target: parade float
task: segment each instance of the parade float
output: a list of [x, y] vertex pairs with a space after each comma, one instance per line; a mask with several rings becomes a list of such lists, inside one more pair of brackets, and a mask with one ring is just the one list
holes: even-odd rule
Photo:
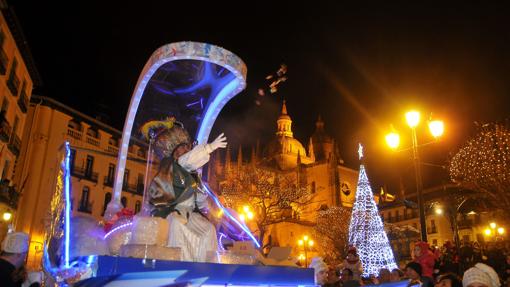
[[[123, 179], [129, 147], [133, 140], [141, 140], [140, 131], [145, 122], [172, 116], [178, 119], [199, 144], [208, 142], [215, 121], [225, 104], [245, 88], [247, 71], [246, 65], [239, 57], [220, 47], [204, 43], [190, 42], [179, 42], [162, 46], [154, 52], [144, 67], [133, 93], [123, 129], [113, 190], [113, 197], [105, 213], [105, 224], [101, 225], [90, 218], [71, 217], [70, 143], [63, 143], [59, 157], [60, 167], [50, 208], [51, 219], [45, 234], [43, 266], [49, 282], [57, 286], [172, 286], [227, 286], [301, 286], [314, 285], [314, 269], [280, 266], [269, 266], [258, 252], [260, 243], [233, 211], [223, 206], [215, 193], [207, 186], [207, 179], [202, 176], [203, 190], [210, 202], [208, 212], [216, 228], [218, 244], [218, 251], [208, 253], [205, 262], [184, 261], [180, 247], [168, 247], [166, 243], [170, 231], [166, 219], [153, 217], [147, 209], [148, 188], [159, 163], [153, 155], [154, 151], [151, 136], [144, 142], [147, 147], [147, 159], [143, 208], [139, 214], [134, 215], [122, 209], [121, 198]], [[225, 241], [237, 248], [227, 250]]]

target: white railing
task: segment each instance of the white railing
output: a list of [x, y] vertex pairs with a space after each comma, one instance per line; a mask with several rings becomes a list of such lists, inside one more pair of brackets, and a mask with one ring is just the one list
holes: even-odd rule
[[80, 140], [82, 139], [82, 132], [80, 131], [68, 128], [67, 133], [69, 136], [75, 139]]
[[111, 153], [118, 154], [118, 148], [114, 146], [110, 145], [108, 145], [107, 148], [107, 152]]
[[100, 143], [99, 144], [99, 140], [96, 139], [89, 136], [87, 136], [86, 141], [88, 143], [95, 146], [99, 147]]

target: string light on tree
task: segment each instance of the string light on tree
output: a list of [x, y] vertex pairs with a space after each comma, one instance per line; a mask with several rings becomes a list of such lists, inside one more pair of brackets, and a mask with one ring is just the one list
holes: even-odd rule
[[494, 206], [505, 211], [510, 215], [510, 187], [510, 130], [508, 124], [493, 123], [480, 125], [478, 133], [465, 144], [453, 157], [450, 162], [449, 170], [452, 180], [488, 195], [488, 198]]
[[[379, 270], [383, 268], [391, 269], [398, 268], [395, 262], [394, 256], [390, 246], [388, 238], [384, 230], [382, 221], [379, 215], [378, 209], [375, 203], [372, 190], [363, 163], [360, 167], [356, 199], [353, 207], [349, 229], [349, 244], [355, 246], [358, 250], [359, 256], [363, 266], [363, 276], [368, 276], [372, 274], [378, 275]], [[358, 151], [361, 161], [363, 157], [363, 148], [360, 143]]]

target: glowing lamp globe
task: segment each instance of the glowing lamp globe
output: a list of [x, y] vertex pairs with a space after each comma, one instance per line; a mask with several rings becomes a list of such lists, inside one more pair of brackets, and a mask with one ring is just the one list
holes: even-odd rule
[[444, 131], [444, 124], [442, 121], [438, 120], [434, 120], [429, 123], [429, 128], [432, 135], [436, 138], [437, 138], [443, 135]]
[[420, 118], [420, 113], [417, 111], [413, 111], [410, 111], [405, 114], [406, 121], [409, 126], [409, 127], [414, 128], [419, 124]]
[[391, 148], [394, 149], [398, 148], [400, 142], [400, 138], [398, 133], [392, 132], [388, 134], [387, 134], [385, 138], [386, 140], [387, 145]]
[[490, 236], [492, 232], [491, 231], [490, 229], [485, 229], [484, 232], [487, 236]]
[[494, 222], [492, 222], [489, 224], [490, 228], [495, 229], [496, 227], [496, 223]]
[[499, 227], [497, 230], [498, 234], [502, 235], [503, 233], [504, 235], [505, 229], [503, 227]]
[[8, 221], [11, 220], [12, 216], [12, 213], [8, 212], [4, 212], [3, 215], [3, 219], [4, 221]]

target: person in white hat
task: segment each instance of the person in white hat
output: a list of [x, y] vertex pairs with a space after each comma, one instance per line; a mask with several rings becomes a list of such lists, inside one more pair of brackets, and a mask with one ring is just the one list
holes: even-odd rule
[[485, 264], [481, 263], [477, 263], [475, 266], [469, 269], [464, 273], [462, 281], [463, 287], [500, 287], [501, 285], [498, 275], [493, 268]]
[[314, 269], [315, 279], [315, 283], [318, 285], [324, 285], [327, 281], [328, 271], [328, 267], [325, 263], [321, 257], [314, 257], [311, 262], [309, 266], [309, 268], [313, 268]]
[[2, 286], [20, 286], [26, 278], [26, 274], [23, 267], [27, 256], [28, 248], [28, 234], [21, 232], [12, 232], [7, 234], [2, 243], [1, 248], [2, 250], [0, 254], [0, 282], [2, 282]]
[[0, 262], [0, 282], [1, 286], [9, 287], [13, 286], [30, 287], [39, 287], [42, 280], [42, 276], [41, 272], [27, 272], [24, 266], [28, 251], [29, 245], [29, 238], [27, 234], [22, 232], [9, 232], [4, 239], [1, 245]]

